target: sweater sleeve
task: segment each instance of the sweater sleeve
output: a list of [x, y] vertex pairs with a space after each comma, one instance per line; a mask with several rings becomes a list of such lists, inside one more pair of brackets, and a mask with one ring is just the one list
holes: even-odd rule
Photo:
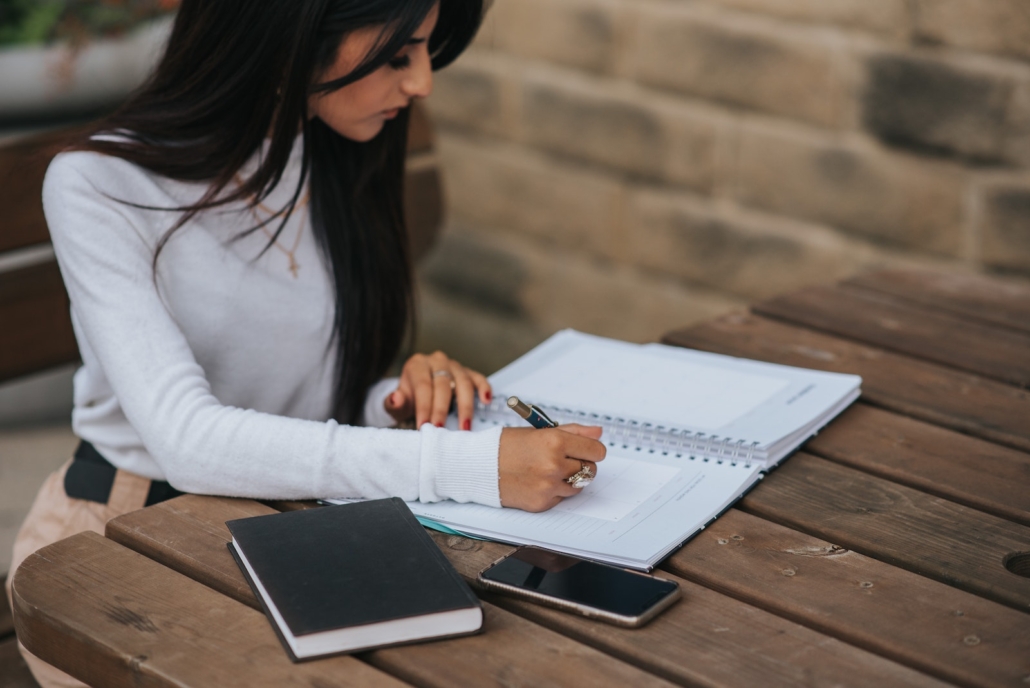
[[[162, 300], [153, 273], [154, 242], [142, 231], [139, 213], [147, 212], [115, 200], [101, 189], [117, 185], [119, 198], [136, 198], [132, 183], [142, 184], [141, 173], [126, 162], [88, 153], [68, 153], [57, 156], [46, 174], [43, 191], [44, 210], [75, 318], [77, 336], [85, 339], [133, 429], [173, 486], [187, 492], [256, 498], [385, 497], [430, 501], [449, 498], [498, 506], [497, 463], [500, 430], [458, 433], [427, 426], [421, 431], [349, 426], [284, 417], [220, 404], [184, 336]], [[94, 183], [99, 172], [128, 167], [136, 172], [100, 186]], [[381, 409], [385, 386], [369, 391], [366, 415], [377, 397]], [[366, 420], [383, 425], [379, 416]]]

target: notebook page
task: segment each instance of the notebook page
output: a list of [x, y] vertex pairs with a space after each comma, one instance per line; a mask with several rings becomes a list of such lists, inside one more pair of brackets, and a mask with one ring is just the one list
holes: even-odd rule
[[[858, 376], [794, 367], [657, 344], [648, 344], [641, 347], [659, 363], [686, 360], [704, 366], [711, 366], [747, 374], [767, 375], [784, 380], [788, 383], [760, 405], [741, 415], [718, 430], [717, 435], [757, 441], [760, 447], [771, 447], [800, 431], [805, 436], [809, 435], [842, 410], [858, 396], [862, 378]], [[773, 462], [783, 457], [781, 451], [779, 456], [770, 457]]]
[[[606, 472], [614, 478], [607, 485], [602, 481], [594, 495], [603, 499], [613, 497], [610, 502], [592, 502], [589, 492], [567, 500], [561, 505], [543, 513], [531, 513], [515, 509], [499, 509], [473, 504], [461, 504], [449, 501], [425, 504], [416, 502], [408, 503], [414, 514], [469, 534], [516, 544], [536, 544], [550, 549], [640, 569], [649, 568], [665, 554], [694, 534], [735, 500], [758, 479], [758, 466], [732, 465], [687, 458], [677, 459], [641, 452], [610, 449], [606, 459], [598, 465], [598, 482]], [[621, 478], [638, 473], [638, 481], [620, 493]], [[651, 464], [658, 470], [641, 472], [642, 465]]]
[[614, 522], [622, 520], [650, 499], [678, 475], [679, 470], [672, 467], [615, 456], [603, 462], [603, 470], [599, 470], [594, 480], [577, 495], [567, 498], [551, 509], [555, 512], [566, 513]]
[[658, 344], [634, 345], [565, 329], [490, 377], [498, 397], [513, 394], [547, 407], [629, 420], [685, 431], [719, 441], [763, 450], [806, 428], [807, 435], [827, 420], [827, 412], [860, 388], [860, 377], [761, 362]]
[[[504, 380], [503, 392], [517, 394], [538, 403], [547, 403], [577, 410], [673, 426], [689, 421], [690, 428], [710, 433], [730, 424], [758, 407], [789, 385], [789, 379], [698, 364], [685, 360], [656, 357], [639, 345], [611, 345], [587, 340], [567, 355], [551, 359], [515, 380]], [[498, 379], [495, 384], [501, 391], [502, 380]]]

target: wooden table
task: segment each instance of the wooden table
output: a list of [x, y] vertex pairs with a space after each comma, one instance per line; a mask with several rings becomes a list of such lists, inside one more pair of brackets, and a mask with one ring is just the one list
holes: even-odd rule
[[[667, 334], [668, 343], [764, 360], [863, 375], [863, 397], [707, 530], [663, 562], [659, 574], [679, 580], [686, 599], [641, 630], [626, 630], [510, 599], [484, 595], [485, 631], [482, 635], [297, 664], [288, 660], [226, 548], [225, 520], [306, 505], [186, 496], [121, 517], [108, 524], [107, 537], [81, 534], [46, 548], [26, 561], [15, 580], [16, 621], [22, 642], [46, 660], [95, 685], [216, 686], [541, 685], [858, 686], [1030, 686], [1030, 327], [1030, 291], [977, 277], [888, 271], [781, 297], [734, 316]], [[434, 533], [433, 538], [467, 580], [510, 547]]]

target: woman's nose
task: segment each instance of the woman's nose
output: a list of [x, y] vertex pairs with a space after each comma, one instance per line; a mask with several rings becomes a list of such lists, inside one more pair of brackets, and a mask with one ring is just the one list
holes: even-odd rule
[[424, 98], [429, 96], [432, 90], [433, 79], [431, 59], [427, 50], [420, 55], [413, 61], [401, 84], [401, 89], [408, 98]]

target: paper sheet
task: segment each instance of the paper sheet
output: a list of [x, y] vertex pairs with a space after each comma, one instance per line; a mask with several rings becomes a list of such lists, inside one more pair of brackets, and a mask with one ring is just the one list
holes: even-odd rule
[[[553, 550], [636, 568], [647, 568], [720, 512], [758, 478], [758, 468], [704, 462], [700, 460], [674, 459], [647, 454], [634, 458], [610, 451], [600, 469], [607, 467], [611, 481], [600, 483], [592, 500], [589, 494], [577, 496], [545, 512], [531, 513], [515, 509], [498, 509], [474, 504], [447, 502], [408, 504], [416, 515], [472, 535], [521, 544], [535, 544]], [[579, 506], [569, 503], [581, 499]]]
[[619, 521], [654, 495], [679, 473], [679, 468], [613, 456], [599, 463], [597, 476], [591, 484], [584, 488], [581, 494], [568, 498], [553, 508], [552, 512], [562, 512], [609, 521]]
[[[710, 432], [728, 425], [749, 413], [789, 385], [790, 379], [695, 363], [677, 358], [656, 357], [648, 350], [631, 346], [609, 346], [591, 343], [577, 348], [574, 355], [560, 356], [529, 370], [507, 370], [505, 377], [517, 378], [517, 383], [509, 384], [506, 379], [497, 381], [498, 390], [526, 395], [533, 401], [557, 403], [578, 410], [592, 410], [614, 416], [645, 419], [674, 426], [688, 419], [691, 427]], [[599, 400], [604, 400], [604, 408], [592, 408]]]

